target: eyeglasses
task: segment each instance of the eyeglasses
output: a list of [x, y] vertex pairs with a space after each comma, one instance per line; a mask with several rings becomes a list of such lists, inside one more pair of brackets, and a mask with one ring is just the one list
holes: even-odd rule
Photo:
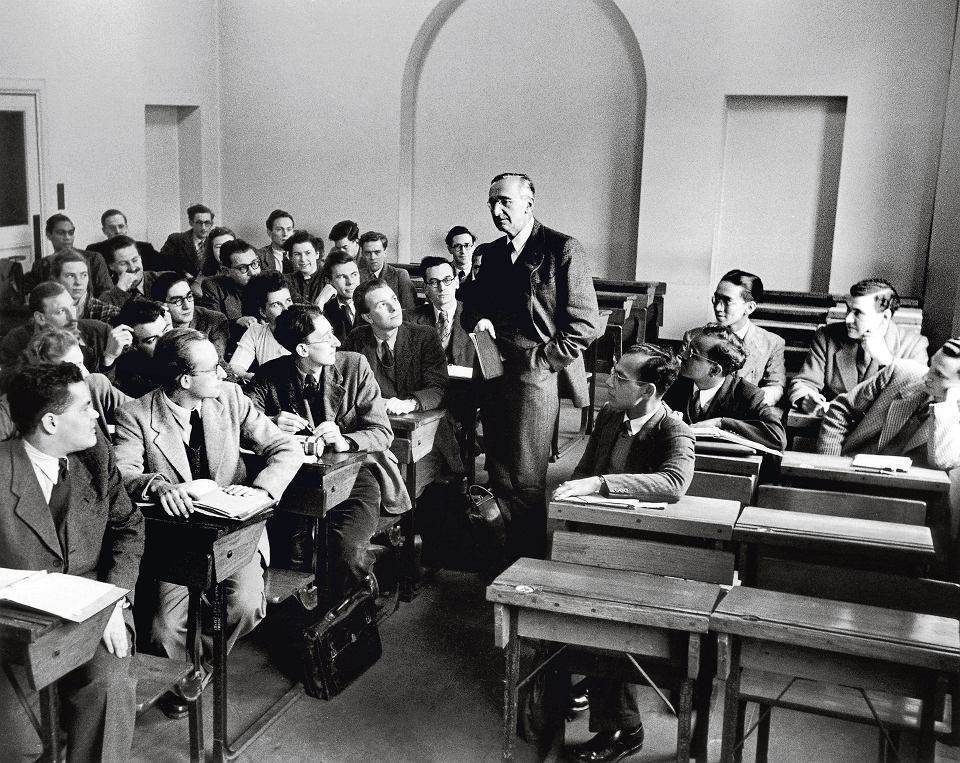
[[[475, 244], [471, 243], [454, 243], [449, 246], [448, 249], [454, 249], [464, 251], [469, 249]], [[489, 207], [489, 201], [488, 204]]]
[[321, 338], [311, 341], [303, 341], [299, 343], [308, 346], [320, 344], [331, 344], [335, 340], [335, 336], [332, 332], [328, 332], [320, 336]]
[[219, 364], [211, 368], [200, 370], [196, 370], [192, 371], [189, 375], [194, 377], [209, 373], [214, 373], [218, 375], [222, 374], [226, 377], [226, 373], [221, 365]]
[[692, 346], [688, 345], [681, 349], [678, 356], [683, 359], [689, 359], [696, 358], [710, 364], [720, 366], [717, 362], [707, 357], [692, 350]]
[[195, 298], [193, 292], [188, 292], [186, 295], [178, 297], [170, 297], [165, 300], [167, 304], [181, 308], [185, 308], [190, 303], [194, 302]]
[[258, 261], [255, 261], [248, 264], [240, 265], [236, 265], [232, 266], [232, 268], [242, 274], [246, 275], [260, 270], [260, 265]]
[[638, 381], [625, 376], [621, 373], [615, 368], [614, 368], [611, 375], [611, 378], [615, 384], [619, 385], [621, 383], [638, 383]]
[[425, 282], [427, 286], [434, 288], [438, 288], [442, 285], [447, 286], [451, 285], [457, 279], [453, 276], [449, 276], [442, 279], [427, 279]]

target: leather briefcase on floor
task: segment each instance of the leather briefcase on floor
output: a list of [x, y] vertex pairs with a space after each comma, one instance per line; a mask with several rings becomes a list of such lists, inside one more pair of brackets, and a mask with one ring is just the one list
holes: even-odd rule
[[310, 696], [329, 699], [341, 692], [381, 658], [382, 648], [377, 620], [376, 595], [376, 584], [371, 581], [371, 585], [356, 593], [303, 632], [304, 663], [304, 688]]

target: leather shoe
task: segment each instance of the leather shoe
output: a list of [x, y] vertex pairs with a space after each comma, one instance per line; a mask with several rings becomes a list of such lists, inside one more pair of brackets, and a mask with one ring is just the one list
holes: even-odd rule
[[182, 695], [179, 691], [171, 690], [162, 695], [156, 704], [168, 719], [175, 720], [182, 719], [189, 713], [189, 702]]
[[632, 730], [618, 730], [614, 732], [601, 732], [597, 734], [590, 740], [573, 748], [571, 752], [571, 759], [583, 763], [614, 763], [642, 749], [644, 738], [644, 731], [642, 725]]
[[576, 715], [588, 709], [589, 707], [589, 700], [588, 691], [582, 691], [571, 694], [569, 702], [569, 713]]

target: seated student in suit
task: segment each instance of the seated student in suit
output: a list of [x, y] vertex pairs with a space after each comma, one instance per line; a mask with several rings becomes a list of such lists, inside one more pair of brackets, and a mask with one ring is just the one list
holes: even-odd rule
[[80, 252], [73, 250], [64, 250], [53, 256], [50, 268], [50, 279], [64, 286], [73, 300], [77, 318], [93, 319], [105, 322], [111, 321], [119, 311], [118, 307], [100, 300], [89, 293], [89, 266], [87, 260]]
[[403, 310], [412, 310], [415, 306], [415, 292], [409, 274], [403, 269], [392, 265], [386, 261], [385, 254], [388, 244], [388, 239], [383, 233], [368, 231], [359, 237], [360, 251], [360, 269], [361, 283], [377, 279], [385, 281], [397, 296]]
[[891, 318], [899, 306], [899, 297], [893, 286], [883, 279], [865, 279], [853, 285], [847, 298], [847, 314], [844, 322], [832, 323], [817, 329], [802, 368], [791, 382], [789, 395], [792, 404], [806, 413], [824, 412], [836, 396], [852, 389], [858, 384], [875, 375], [894, 360], [905, 359], [927, 365], [927, 339], [918, 333], [904, 333]]
[[[277, 318], [274, 335], [290, 354], [265, 363], [255, 374], [250, 394], [255, 406], [273, 419], [284, 432], [311, 434], [321, 439], [329, 451], [366, 451], [368, 455], [348, 498], [325, 516], [328, 524], [333, 575], [331, 590], [334, 601], [343, 598], [372, 570], [373, 558], [367, 546], [377, 526], [381, 510], [398, 515], [412, 506], [394, 459], [388, 449], [394, 437], [376, 379], [365, 357], [354, 352], [336, 352], [339, 343], [323, 313], [314, 305], [294, 304]], [[293, 542], [292, 563], [309, 565], [309, 555], [305, 550], [311, 542], [309, 523], [298, 522]]]
[[216, 275], [222, 271], [222, 267], [220, 255], [220, 248], [227, 242], [236, 239], [236, 235], [229, 227], [219, 226], [211, 229], [205, 240], [201, 264], [201, 277], [193, 282], [198, 284], [203, 277]]
[[331, 242], [331, 252], [340, 251], [349, 255], [355, 259], [359, 259], [360, 251], [359, 238], [360, 234], [358, 224], [351, 220], [344, 220], [335, 224], [331, 229], [328, 237]]
[[205, 242], [213, 227], [214, 213], [204, 204], [194, 204], [186, 209], [190, 228], [186, 231], [169, 234], [160, 252], [163, 269], [189, 273], [195, 276], [201, 273]]
[[[100, 253], [107, 260], [106, 248], [110, 239], [120, 236], [129, 236], [128, 229], [128, 222], [125, 214], [117, 209], [108, 209], [101, 216], [101, 227], [105, 240], [88, 245], [87, 250]], [[144, 267], [149, 270], [160, 270], [160, 255], [150, 242], [134, 241]]]
[[162, 381], [153, 357], [157, 342], [170, 328], [165, 308], [157, 302], [142, 300], [130, 300], [122, 309], [118, 319], [128, 326], [132, 336], [132, 345], [117, 361], [114, 374], [114, 384], [127, 395], [133, 398], [138, 398], [157, 388]]
[[77, 251], [88, 261], [90, 280], [90, 294], [97, 297], [112, 286], [103, 257], [96, 252], [77, 249], [74, 245], [75, 227], [70, 218], [60, 212], [48, 218], [45, 228], [46, 237], [53, 246], [53, 254], [44, 256], [35, 261], [29, 273], [25, 275], [24, 281], [27, 288], [32, 288], [42, 282], [50, 279], [50, 269], [53, 255], [66, 251]]
[[256, 313], [264, 322], [249, 326], [241, 338], [230, 360], [229, 367], [239, 378], [250, 380], [254, 374], [248, 370], [254, 362], [259, 366], [278, 357], [289, 354], [287, 350], [278, 343], [274, 335], [276, 320], [293, 302], [286, 280], [280, 272], [273, 270], [253, 277], [247, 287], [244, 298], [248, 301], [247, 311]]
[[469, 367], [473, 366], [475, 352], [471, 339], [461, 324], [462, 303], [457, 299], [458, 282], [454, 269], [454, 264], [444, 258], [436, 256], [429, 256], [422, 259], [420, 264], [421, 274], [424, 280], [427, 303], [418, 306], [410, 313], [405, 313], [405, 319], [411, 323], [430, 326], [436, 329], [446, 356], [447, 363]]
[[144, 269], [139, 250], [134, 240], [124, 235], [112, 237], [103, 249], [105, 259], [112, 279], [114, 283], [113, 287], [101, 296], [102, 300], [121, 308], [130, 298], [150, 298], [153, 283], [159, 273]]
[[[554, 490], [553, 499], [597, 493], [610, 496], [674, 503], [684, 495], [692, 480], [694, 471], [694, 437], [688, 426], [663, 401], [664, 394], [677, 378], [680, 365], [672, 354], [653, 344], [631, 346], [615, 364], [608, 381], [609, 401], [600, 412], [582, 458], [571, 478]], [[590, 678], [590, 731], [596, 734], [591, 740], [570, 750], [573, 759], [579, 761], [614, 761], [641, 749], [644, 739], [636, 685], [607, 678]]]
[[359, 269], [356, 260], [346, 252], [337, 250], [330, 253], [324, 265], [324, 277], [335, 291], [335, 298], [328, 299], [323, 305], [323, 314], [331, 325], [335, 335], [341, 343], [345, 341], [348, 334], [358, 324], [358, 320], [353, 296], [360, 283]]
[[[0, 527], [0, 567], [67, 573], [103, 581], [131, 591], [113, 610], [91, 660], [58, 680], [62, 727], [66, 730], [69, 761], [116, 761], [129, 759], [135, 721], [136, 679], [132, 674], [133, 628], [130, 607], [144, 546], [143, 518], [126, 493], [108, 442], [98, 435], [97, 416], [79, 368], [72, 363], [31, 365], [19, 371], [10, 390], [10, 408], [21, 437], [0, 444]], [[0, 743], [6, 760], [19, 759], [17, 738], [29, 744], [37, 739], [4, 673], [0, 670]]]
[[334, 294], [334, 290], [325, 280], [322, 269], [324, 249], [323, 240], [305, 231], [296, 231], [287, 240], [284, 245], [290, 260], [292, 271], [284, 276], [294, 302], [306, 304], [314, 304], [320, 307]]
[[680, 412], [685, 422], [692, 425], [713, 426], [738, 434], [760, 444], [781, 451], [786, 447], [786, 435], [781, 419], [781, 411], [766, 404], [762, 389], [737, 375], [747, 358], [743, 342], [729, 327], [711, 323], [697, 330], [690, 342], [682, 349], [680, 377], [664, 395], [664, 401], [674, 410]]
[[[83, 356], [76, 335], [63, 329], [48, 328], [34, 334], [20, 358], [19, 368], [47, 363], [53, 364], [72, 363], [78, 367], [89, 389], [93, 406], [98, 414], [101, 432], [108, 441], [110, 438], [109, 427], [115, 424], [116, 411], [123, 405], [132, 399], [113, 385], [108, 377], [99, 373], [89, 373], [84, 364]], [[0, 399], [0, 440], [9, 440], [18, 434], [9, 409], [9, 400], [5, 394]]]
[[15, 364], [21, 352], [25, 349], [34, 333], [48, 327], [65, 329], [75, 334], [78, 338], [87, 368], [91, 371], [109, 373], [122, 352], [132, 343], [132, 334], [126, 326], [119, 324], [113, 327], [99, 320], [77, 318], [73, 298], [60, 283], [45, 281], [32, 289], [26, 301], [32, 317], [27, 323], [9, 331], [0, 342], [0, 368], [6, 368]]
[[[158, 340], [154, 354], [161, 387], [122, 408], [117, 415], [116, 448], [117, 463], [128, 493], [134, 500], [155, 500], [169, 516], [189, 517], [193, 510], [193, 501], [216, 484], [234, 496], [260, 495], [278, 500], [304, 460], [302, 447], [253, 406], [237, 385], [224, 381], [225, 374], [213, 345], [202, 333], [191, 329], [173, 329]], [[243, 568], [226, 579], [227, 649], [231, 649], [238, 638], [250, 632], [265, 615], [263, 568], [270, 562], [265, 532], [258, 550]], [[186, 655], [188, 588], [159, 582], [158, 608], [153, 618], [151, 640], [155, 648], [166, 657], [184, 659]], [[250, 484], [240, 452], [240, 442], [266, 459], [266, 464]], [[186, 709], [173, 696], [163, 702], [171, 714], [178, 715]], [[209, 655], [213, 643], [205, 639], [204, 649]]]
[[[731, 270], [722, 276], [711, 299], [716, 322], [730, 327], [743, 342], [747, 355], [746, 362], [737, 375], [762, 389], [767, 405], [776, 406], [783, 395], [786, 382], [786, 375], [784, 354], [785, 342], [783, 338], [752, 323], [750, 317], [763, 297], [764, 289], [760, 277], [742, 270]], [[688, 343], [697, 329], [692, 329], [683, 336], [684, 344]]]
[[289, 255], [284, 246], [285, 242], [293, 235], [295, 228], [294, 218], [287, 211], [276, 209], [271, 212], [266, 221], [266, 227], [270, 240], [268, 244], [256, 250], [261, 262], [261, 270], [265, 272], [276, 271], [284, 274], [293, 272], [292, 264]]
[[246, 314], [243, 299], [244, 291], [251, 278], [260, 273], [260, 262], [253, 248], [245, 241], [241, 239], [226, 241], [220, 248], [220, 257], [223, 268], [219, 274], [202, 279], [200, 306], [224, 314], [230, 322], [230, 331], [231, 337], [235, 342], [246, 328], [258, 322], [256, 317]]
[[896, 360], [877, 374], [835, 398], [825, 413], [817, 443], [817, 452], [834, 455], [863, 453], [911, 457], [915, 465], [947, 470], [960, 466], [960, 338], [947, 341], [933, 357], [929, 368], [910, 360]]
[[219, 312], [196, 305], [196, 299], [191, 287], [190, 278], [184, 274], [167, 271], [157, 275], [151, 286], [149, 299], [165, 306], [170, 319], [172, 328], [192, 328], [206, 335], [215, 346], [221, 358], [225, 355], [229, 340], [229, 328], [226, 316]]
[[[387, 413], [393, 415], [440, 408], [443, 404], [448, 381], [447, 364], [437, 331], [431, 327], [403, 322], [403, 313], [397, 296], [384, 280], [376, 279], [360, 284], [354, 294], [354, 300], [361, 324], [351, 331], [342, 349], [362, 353], [372, 368], [384, 400]], [[464, 470], [455, 438], [452, 420], [445, 416], [436, 434], [434, 453], [442, 458], [452, 476], [461, 476]]]

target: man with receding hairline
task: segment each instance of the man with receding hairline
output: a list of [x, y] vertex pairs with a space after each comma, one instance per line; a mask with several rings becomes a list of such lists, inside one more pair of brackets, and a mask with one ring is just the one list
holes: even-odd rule
[[505, 236], [476, 250], [482, 253], [484, 266], [464, 305], [461, 322], [467, 332], [488, 330], [504, 359], [504, 376], [483, 383], [481, 405], [487, 466], [492, 491], [510, 503], [512, 520], [508, 532], [508, 554], [514, 557], [544, 558], [547, 548], [545, 486], [553, 429], [559, 409], [559, 385], [562, 374], [572, 383], [574, 394], [586, 398], [586, 379], [582, 354], [598, 333], [599, 317], [596, 296], [585, 252], [576, 239], [542, 225], [533, 215], [535, 189], [529, 177], [521, 173], [505, 173], [494, 178], [489, 188], [488, 205], [494, 224]]

